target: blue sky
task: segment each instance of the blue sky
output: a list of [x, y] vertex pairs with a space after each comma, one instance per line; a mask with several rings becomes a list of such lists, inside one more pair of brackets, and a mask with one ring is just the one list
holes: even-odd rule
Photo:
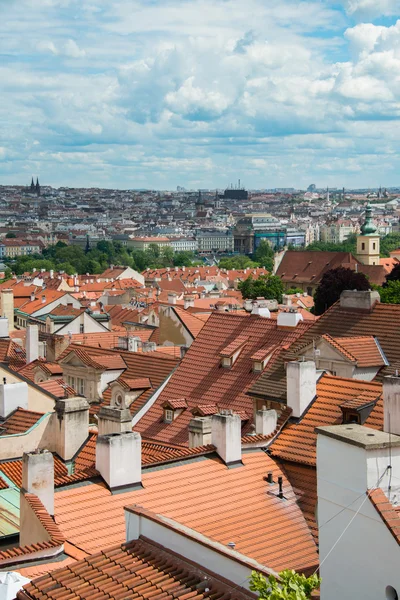
[[223, 187], [240, 178], [248, 188], [316, 185], [342, 187], [400, 185], [400, 19], [400, 0], [28, 0], [0, 0], [0, 184], [24, 184], [38, 174], [42, 184], [128, 188]]

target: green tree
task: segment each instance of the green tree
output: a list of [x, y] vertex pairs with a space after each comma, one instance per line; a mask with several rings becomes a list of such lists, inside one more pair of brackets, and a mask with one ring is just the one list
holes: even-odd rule
[[264, 275], [254, 280], [251, 276], [239, 283], [238, 288], [241, 292], [244, 299], [248, 298], [255, 299], [258, 297], [263, 297], [267, 299], [275, 299], [280, 303], [282, 302], [283, 286], [281, 279], [277, 276], [271, 275]]
[[173, 258], [173, 262], [174, 266], [191, 266], [194, 260], [194, 253], [190, 251], [182, 251], [180, 252], [175, 252]]
[[279, 579], [272, 575], [267, 578], [260, 573], [253, 571], [250, 578], [250, 589], [258, 594], [262, 600], [308, 600], [311, 596], [312, 591], [320, 586], [321, 581], [319, 577], [315, 574], [307, 578], [303, 574], [299, 574], [292, 570], [285, 570], [279, 573]]
[[323, 314], [327, 309], [339, 299], [342, 292], [346, 290], [356, 290], [365, 291], [371, 288], [371, 285], [364, 274], [342, 267], [329, 270], [324, 274], [318, 287], [314, 295], [314, 314], [319, 315]]
[[393, 268], [391, 272], [386, 275], [386, 281], [383, 285], [383, 288], [387, 286], [389, 282], [399, 281], [400, 279], [400, 263]]
[[258, 264], [251, 260], [248, 256], [242, 255], [239, 255], [231, 257], [223, 258], [219, 261], [219, 267], [222, 268], [229, 269], [227, 270], [238, 269], [253, 268], [258, 267]]
[[17, 237], [15, 233], [13, 232], [8, 232], [5, 237], [8, 239], [12, 238], [16, 238]]
[[274, 266], [274, 252], [269, 243], [265, 240], [261, 240], [260, 244], [254, 253], [253, 258], [260, 266], [265, 266], [268, 271], [272, 271]]
[[7, 281], [12, 278], [12, 272], [10, 268], [6, 267], [6, 268], [4, 272], [4, 278], [0, 281], [3, 282]]
[[393, 280], [387, 282], [384, 286], [380, 288], [376, 288], [380, 295], [381, 301], [382, 303], [395, 304], [400, 304], [400, 280]]

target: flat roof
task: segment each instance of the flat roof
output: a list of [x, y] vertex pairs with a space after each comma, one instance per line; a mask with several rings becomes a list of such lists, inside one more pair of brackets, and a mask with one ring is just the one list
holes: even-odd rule
[[315, 429], [316, 433], [353, 445], [369, 450], [392, 447], [400, 447], [400, 436], [376, 430], [356, 424], [339, 425], [318, 427]]

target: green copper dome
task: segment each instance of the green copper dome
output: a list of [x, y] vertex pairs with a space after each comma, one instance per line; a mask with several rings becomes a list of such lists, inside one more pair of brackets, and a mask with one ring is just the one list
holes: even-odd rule
[[377, 233], [377, 229], [372, 220], [372, 207], [369, 203], [366, 208], [366, 214], [365, 221], [361, 227], [361, 231], [362, 235], [373, 235]]

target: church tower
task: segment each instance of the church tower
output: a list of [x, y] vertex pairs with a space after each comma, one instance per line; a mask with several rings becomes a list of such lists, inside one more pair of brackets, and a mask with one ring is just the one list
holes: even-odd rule
[[366, 210], [365, 221], [361, 227], [361, 234], [357, 236], [357, 249], [356, 258], [362, 263], [366, 265], [380, 265], [380, 238], [377, 229], [372, 220], [372, 208], [370, 204], [367, 204]]
[[40, 190], [40, 186], [38, 178], [37, 179], [35, 189], [37, 196], [40, 196], [41, 191]]
[[33, 193], [35, 193], [36, 190], [33, 177], [32, 178], [30, 188], [30, 192]]

